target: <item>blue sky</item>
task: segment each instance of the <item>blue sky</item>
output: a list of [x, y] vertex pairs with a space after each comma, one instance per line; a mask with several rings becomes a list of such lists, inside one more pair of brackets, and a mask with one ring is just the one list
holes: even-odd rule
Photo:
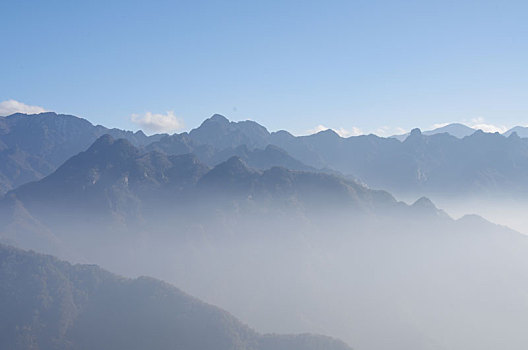
[[298, 134], [326, 126], [351, 134], [361, 132], [395, 133], [398, 129], [429, 128], [434, 124], [458, 121], [470, 124], [488, 124], [500, 127], [528, 124], [528, 1], [169, 1], [41, 1], [0, 1], [2, 50], [0, 57], [0, 101], [14, 100], [28, 105], [84, 117], [96, 124], [129, 129], [164, 127], [186, 130], [197, 126], [213, 113], [220, 113], [233, 120], [253, 119], [273, 130], [286, 129]]

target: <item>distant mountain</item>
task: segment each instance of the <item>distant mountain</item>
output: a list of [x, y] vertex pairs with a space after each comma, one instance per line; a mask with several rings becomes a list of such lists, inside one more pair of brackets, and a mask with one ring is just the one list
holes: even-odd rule
[[[296, 137], [285, 131], [269, 133], [251, 123], [252, 127], [261, 132], [253, 139], [255, 132], [245, 133], [243, 124], [230, 122], [223, 118], [215, 116], [201, 125], [207, 125], [207, 135], [217, 135], [210, 138], [202, 137], [199, 144], [203, 147], [207, 146], [220, 149], [228, 143], [230, 147], [238, 147], [245, 143], [262, 145], [267, 144], [276, 146], [285, 151], [290, 156], [307, 166], [319, 169], [332, 169], [341, 173], [348, 174], [371, 187], [385, 189], [397, 195], [416, 196], [440, 193], [450, 196], [454, 195], [500, 193], [513, 194], [526, 193], [524, 184], [528, 179], [528, 140], [520, 138], [514, 134], [507, 137], [499, 134], [484, 133], [459, 124], [454, 124], [432, 131], [430, 136], [416, 129], [402, 142], [392, 138], [384, 138], [373, 135], [366, 135], [343, 138], [330, 129], [312, 135]], [[193, 135], [204, 133], [201, 126], [189, 133], [189, 141], [194, 142]], [[466, 135], [463, 139], [449, 134]]]
[[[235, 155], [239, 156], [252, 167], [265, 169], [275, 166], [282, 166], [295, 170], [315, 170], [292, 157], [285, 151], [275, 147], [268, 147], [267, 139], [270, 135], [265, 128], [252, 121], [234, 123], [219, 115], [215, 115], [189, 134], [159, 135], [146, 136], [142, 131], [134, 133], [117, 129], [109, 129], [99, 125], [95, 126], [83, 119], [74, 116], [57, 114], [49, 112], [34, 115], [16, 114], [4, 118], [0, 116], [0, 195], [23, 184], [40, 179], [56, 170], [62, 163], [72, 156], [87, 149], [96, 139], [105, 134], [126, 139], [135, 146], [151, 151], [155, 150], [170, 155], [180, 155], [193, 153], [204, 163], [210, 166], [214, 166]], [[333, 172], [329, 168], [325, 172]]]
[[441, 192], [447, 195], [459, 195], [471, 193], [519, 193], [523, 191], [525, 182], [528, 178], [528, 141], [515, 136], [507, 137], [497, 134], [491, 134], [478, 131], [470, 136], [460, 139], [445, 133], [428, 136], [421, 133], [419, 129], [415, 129], [403, 143], [391, 138], [382, 138], [372, 135], [344, 138], [334, 135], [317, 134], [303, 137], [291, 138], [276, 144], [306, 164], [335, 169], [346, 174], [352, 174], [361, 181], [375, 188], [382, 188], [398, 195], [407, 194], [421, 195]]
[[228, 146], [224, 148], [220, 145], [213, 146], [208, 144], [203, 144], [194, 140], [188, 133], [182, 133], [164, 137], [158, 141], [153, 142], [146, 147], [146, 151], [158, 151], [170, 155], [178, 155], [192, 153], [204, 163], [210, 166], [215, 166], [234, 156], [241, 158], [251, 167], [263, 170], [276, 166], [284, 167], [292, 170], [311, 171], [332, 172], [327, 169], [320, 170], [306, 165], [291, 156], [285, 151], [277, 146], [269, 145], [263, 148], [251, 148], [244, 144], [239, 144], [233, 141], [233, 146]]
[[330, 163], [333, 167], [342, 171], [346, 169], [373, 187], [380, 187], [398, 194], [411, 193], [457, 195], [496, 193], [524, 194], [523, 183], [528, 177], [528, 142], [518, 137], [510, 137], [478, 131], [462, 139], [446, 134], [424, 135], [416, 128], [403, 143], [394, 143], [389, 147], [388, 139], [372, 139], [376, 145], [359, 144], [347, 154], [354, 162], [340, 160]]
[[216, 148], [221, 149], [232, 147], [234, 148], [241, 145], [245, 145], [249, 148], [264, 148], [268, 143], [269, 133], [266, 128], [255, 122], [250, 120], [238, 122], [231, 122], [223, 116], [216, 114], [207, 119], [197, 128], [192, 130], [189, 135], [193, 140], [199, 144], [203, 144], [214, 145]]
[[[7, 198], [14, 197], [28, 206], [45, 201], [59, 201], [64, 208], [71, 208], [82, 205], [78, 212], [83, 212], [88, 209], [95, 210], [114, 216], [123, 208], [123, 213], [129, 212], [131, 216], [137, 217], [138, 213], [133, 204], [152, 197], [158, 201], [164, 198], [173, 200], [187, 191], [193, 191], [195, 185], [229, 179], [236, 191], [274, 191], [273, 187], [268, 189], [260, 183], [271, 171], [273, 164], [286, 160], [294, 165], [296, 161], [276, 147], [269, 146], [264, 150], [255, 149], [251, 151], [242, 146], [233, 151], [243, 156], [230, 156], [228, 160], [219, 164], [211, 170], [208, 166], [200, 162], [194, 154], [170, 155], [156, 151], [144, 153], [124, 139], [115, 140], [110, 135], [104, 135], [85, 151], [71, 158], [50, 175], [39, 181], [26, 184], [8, 194]], [[264, 172], [252, 169], [244, 160], [268, 169]], [[320, 175], [336, 182], [348, 181], [329, 175]], [[296, 172], [284, 169], [292, 178], [299, 176]], [[232, 152], [224, 150], [227, 155], [220, 155], [219, 159], [229, 156]], [[349, 181], [347, 186], [362, 187]], [[312, 169], [298, 163], [297, 168]], [[225, 190], [227, 182], [217, 188]], [[278, 161], [268, 161], [274, 158]], [[314, 177], [319, 175], [309, 173]], [[243, 179], [250, 182], [245, 184]]]
[[134, 133], [117, 129], [109, 129], [99, 125], [95, 126], [86, 120], [78, 117], [48, 112], [34, 115], [16, 114], [5, 117], [0, 117], [0, 194], [27, 182], [37, 180], [49, 174], [70, 157], [86, 149], [99, 137], [105, 134], [109, 134], [117, 138], [125, 138], [138, 147], [159, 139], [164, 135], [147, 136], [141, 131]]
[[[477, 129], [472, 128], [466, 125], [458, 123], [452, 123], [432, 130], [424, 131], [423, 134], [428, 136], [443, 133], [447, 133], [458, 138], [463, 138], [472, 135]], [[401, 141], [403, 141], [409, 136], [409, 132], [405, 134], [392, 136], [392, 138], [395, 138]]]
[[528, 127], [527, 127], [518, 126], [514, 127], [505, 132], [503, 135], [508, 137], [515, 133], [520, 137], [523, 138], [528, 138]]
[[[68, 210], [71, 215], [89, 215], [99, 214], [103, 217], [129, 219], [135, 221], [140, 219], [141, 201], [154, 197], [158, 200], [171, 199], [184, 192], [186, 188], [195, 184], [209, 169], [190, 154], [178, 156], [170, 156], [157, 152], [142, 153], [128, 141], [124, 139], [115, 140], [109, 135], [104, 135], [85, 151], [69, 159], [52, 174], [37, 182], [28, 183], [7, 194], [7, 200], [13, 198], [24, 203], [26, 208], [40, 211], [43, 220], [62, 214], [55, 209]], [[74, 221], [76, 216], [67, 219]], [[47, 205], [41, 206], [44, 201]]]
[[[249, 167], [240, 157], [234, 156], [212, 168], [202, 163], [192, 154], [171, 156], [155, 151], [144, 153], [124, 139], [115, 140], [107, 134], [98, 139], [91, 147], [68, 160], [53, 173], [39, 181], [26, 184], [8, 193], [0, 203], [0, 238], [34, 249], [42, 245], [42, 227], [46, 227], [46, 232], [53, 232], [44, 246], [72, 246], [81, 249], [86, 242], [82, 234], [72, 232], [71, 227], [83, 222], [95, 232], [104, 232], [110, 228], [116, 232], [123, 232], [153, 225], [153, 217], [169, 215], [173, 218], [179, 217], [174, 213], [193, 212], [198, 215], [210, 206], [212, 211], [218, 213], [218, 209], [224, 210], [229, 217], [233, 206], [252, 204], [247, 208], [272, 203], [273, 210], [295, 210], [304, 215], [324, 209], [350, 210], [357, 214], [365, 212], [375, 213], [381, 210], [401, 210], [406, 207], [386, 192], [371, 190], [354, 181], [330, 174], [302, 171], [295, 171], [279, 167], [273, 167], [263, 171]], [[264, 150], [246, 151], [257, 155], [262, 152], [278, 153], [282, 158], [282, 151], [270, 146]], [[213, 198], [223, 198], [220, 206], [214, 202]], [[34, 231], [27, 227], [27, 222], [33, 222]], [[101, 239], [119, 237], [117, 233], [111, 237], [102, 235]], [[61, 249], [51, 249], [51, 253], [57, 254]], [[22, 230], [26, 233], [22, 236], [16, 234]]]
[[243, 160], [247, 165], [253, 168], [264, 170], [274, 167], [282, 167], [292, 170], [318, 172], [323, 172], [327, 171], [308, 166], [289, 155], [285, 150], [273, 145], [268, 145], [263, 149], [249, 149], [246, 145], [242, 145], [235, 148], [228, 148], [216, 153], [209, 162], [213, 164], [218, 164], [233, 156], [236, 156]]
[[433, 135], [441, 133], [447, 133], [458, 138], [463, 138], [471, 135], [478, 130], [459, 123], [453, 123], [445, 126], [441, 127], [428, 131], [423, 132], [426, 135]]
[[61, 349], [176, 349], [259, 350], [346, 350], [351, 349], [342, 342], [331, 338], [306, 334], [300, 335], [261, 335], [244, 325], [225, 311], [204, 303], [163, 282], [150, 278], [125, 279], [107, 272], [93, 265], [71, 265], [55, 258], [0, 245], [0, 314], [0, 348], [15, 350], [38, 349], [42, 350]]
[[343, 138], [330, 129], [316, 134], [296, 137], [286, 131], [270, 132], [264, 127], [252, 121], [232, 122], [217, 114], [204, 121], [201, 126], [188, 133], [146, 136], [140, 132], [132, 133], [92, 125], [81, 118], [46, 113], [32, 116], [16, 115], [0, 119], [0, 194], [28, 182], [40, 179], [56, 170], [66, 159], [83, 150], [104, 133], [114, 134], [116, 138], [126, 138], [143, 152], [156, 151], [172, 156], [193, 153], [201, 163], [213, 167], [236, 155], [250, 167], [263, 171], [276, 165], [293, 170], [328, 173], [346, 177], [374, 188], [385, 189], [400, 197], [416, 198], [424, 195], [438, 199], [437, 195], [451, 198], [469, 195], [487, 196], [497, 194], [520, 196], [526, 192], [524, 184], [528, 176], [528, 139], [518, 137], [518, 133], [512, 133], [508, 136], [486, 133], [479, 131], [463, 138], [452, 136], [449, 132], [460, 135], [471, 130], [460, 124], [452, 124], [434, 131], [432, 136], [417, 130], [403, 142], [390, 138], [384, 138], [372, 135]]

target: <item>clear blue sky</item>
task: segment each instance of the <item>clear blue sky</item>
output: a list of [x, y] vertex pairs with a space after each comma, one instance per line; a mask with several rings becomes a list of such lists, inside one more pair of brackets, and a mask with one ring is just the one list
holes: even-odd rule
[[528, 1], [522, 1], [132, 1], [41, 1], [5, 0], [0, 2], [2, 53], [0, 57], [0, 101], [11, 99], [63, 113], [75, 114], [106, 126], [137, 129], [130, 116], [170, 111], [183, 120], [187, 129], [192, 128], [214, 113], [220, 113], [233, 120], [254, 119], [272, 130], [285, 129], [301, 134], [319, 125], [350, 130], [356, 127], [366, 132], [385, 126], [409, 129], [416, 126], [426, 129], [434, 124], [456, 121], [478, 122], [509, 126], [528, 123]]

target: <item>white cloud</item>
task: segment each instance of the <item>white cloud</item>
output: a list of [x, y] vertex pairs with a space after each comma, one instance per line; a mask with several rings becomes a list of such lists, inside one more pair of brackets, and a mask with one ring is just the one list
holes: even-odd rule
[[382, 126], [374, 131], [373, 133], [381, 137], [389, 137], [394, 135], [398, 135], [405, 134], [409, 131], [401, 127]]
[[503, 125], [498, 125], [490, 124], [485, 122], [484, 118], [480, 117], [477, 118], [473, 118], [469, 126], [475, 129], [479, 129], [485, 132], [491, 133], [500, 132], [498, 133], [503, 133], [507, 131], [508, 129], [509, 128]]
[[1, 102], [0, 103], [0, 116], [7, 116], [16, 113], [32, 114], [36, 114], [41, 113], [47, 111], [45, 109], [39, 106], [33, 106], [27, 105], [21, 102], [11, 99]]
[[[460, 123], [477, 130], [479, 129], [485, 132], [490, 133], [494, 133], [496, 132], [503, 133], [509, 129], [509, 128], [503, 125], [497, 125], [486, 122], [483, 117], [476, 117], [478, 118], [473, 118], [469, 120], [464, 120]], [[437, 124], [433, 124], [433, 129], [439, 128], [448, 125], [452, 123], [439, 123]]]
[[143, 115], [132, 114], [131, 121], [139, 126], [143, 129], [148, 132], [167, 132], [167, 133], [176, 131], [184, 127], [184, 123], [180, 118], [176, 117], [173, 111], [167, 111], [166, 114], [157, 114], [148, 112]]
[[444, 127], [451, 124], [452, 123], [435, 123], [437, 124], [433, 124], [432, 129], [436, 129]]
[[329, 128], [325, 126], [320, 124], [313, 128], [306, 131], [306, 134], [311, 135], [311, 134], [315, 134], [322, 131], [328, 130]]
[[[332, 129], [332, 130], [336, 132], [339, 136], [344, 137], [356, 136], [364, 134], [360, 128], [354, 127], [350, 130], [341, 127], [339, 128]], [[330, 129], [331, 129], [321, 124], [311, 129], [306, 131], [306, 134], [310, 135], [313, 134]]]
[[342, 128], [335, 129], [336, 133], [337, 133], [342, 137], [358, 136], [364, 134], [362, 130], [361, 129], [353, 126], [351, 130], [349, 130]]

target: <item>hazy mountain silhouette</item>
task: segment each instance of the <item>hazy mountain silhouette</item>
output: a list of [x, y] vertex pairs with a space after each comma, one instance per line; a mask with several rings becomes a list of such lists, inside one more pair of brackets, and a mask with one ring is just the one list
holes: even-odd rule
[[[450, 124], [436, 128], [432, 130], [424, 131], [423, 134], [428, 136], [443, 133], [447, 133], [458, 138], [461, 138], [472, 135], [477, 129], [472, 128], [466, 125], [459, 123], [452, 123]], [[403, 141], [409, 136], [409, 133], [404, 134], [391, 136], [401, 141]]]
[[[455, 137], [445, 131], [450, 131], [460, 136], [470, 134], [470, 128], [460, 124], [452, 124], [434, 131], [433, 135], [427, 135], [416, 129], [402, 142], [392, 138], [384, 138], [373, 135], [366, 135], [343, 138], [330, 129], [312, 135], [296, 137], [285, 131], [269, 133], [251, 123], [252, 127], [260, 131], [257, 138], [254, 131], [245, 133], [245, 124], [229, 122], [224, 118], [215, 116], [190, 133], [189, 137], [193, 140], [193, 135], [217, 135], [213, 137], [200, 137], [200, 144], [220, 148], [228, 143], [232, 148], [245, 143], [255, 145], [271, 144], [277, 146], [302, 163], [315, 168], [330, 168], [345, 174], [350, 174], [372, 187], [385, 189], [397, 194], [408, 193], [416, 194], [441, 192], [445, 194], [455, 194], [491, 192], [520, 193], [525, 191], [524, 183], [528, 180], [528, 140], [522, 139], [515, 134], [508, 136], [477, 131], [463, 138]], [[201, 130], [205, 124], [207, 130]]]
[[397, 195], [431, 195], [440, 192], [446, 195], [477, 194], [498, 192], [514, 194], [523, 193], [528, 174], [528, 141], [519, 137], [523, 132], [521, 127], [515, 128], [519, 132], [508, 131], [505, 136], [477, 131], [468, 136], [472, 129], [460, 124], [452, 124], [429, 132], [409, 134], [404, 141], [370, 135], [342, 138], [330, 129], [313, 135], [295, 137], [286, 131], [268, 132], [265, 127], [251, 121], [231, 122], [218, 114], [206, 120], [197, 128], [188, 133], [146, 136], [141, 132], [134, 133], [92, 125], [84, 119], [51, 113], [36, 115], [15, 115], [0, 119], [0, 193], [49, 174], [70, 157], [88, 148], [97, 138], [106, 133], [118, 138], [126, 138], [136, 146], [144, 147], [148, 151], [157, 151], [171, 155], [194, 154], [204, 164], [214, 166], [236, 155], [252, 168], [263, 170], [273, 166], [281, 166], [292, 170], [317, 171], [339, 174], [346, 174], [374, 188], [386, 189]]
[[94, 265], [71, 265], [55, 258], [0, 245], [0, 311], [3, 316], [0, 320], [0, 348], [16, 350], [37, 349], [43, 350], [60, 349], [160, 349], [276, 350], [280, 349], [297, 350], [345, 350], [350, 348], [342, 342], [331, 338], [306, 334], [300, 335], [261, 335], [243, 324], [226, 312], [218, 308], [204, 303], [161, 281], [145, 277], [126, 279], [107, 272]]
[[502, 134], [508, 137], [515, 133], [520, 137], [523, 138], [528, 138], [528, 127], [518, 126], [517, 126], [510, 129], [504, 133]]
[[[233, 156], [237, 156], [245, 161], [250, 167], [263, 170], [276, 166], [284, 167], [292, 170], [311, 171], [316, 171], [337, 173], [328, 169], [317, 169], [304, 164], [291, 156], [285, 150], [273, 145], [268, 145], [262, 148], [254, 147], [248, 147], [248, 144], [237, 142], [229, 132], [220, 137], [216, 136], [217, 139], [222, 138], [229, 139], [225, 142], [232, 144], [226, 145], [223, 141], [218, 144], [204, 144], [200, 141], [196, 141], [193, 137], [196, 133], [194, 131], [190, 134], [186, 133], [170, 135], [148, 145], [145, 150], [162, 152], [171, 155], [178, 155], [192, 153], [197, 156], [199, 160], [210, 166], [215, 166], [225, 161]], [[195, 129], [201, 136], [202, 129]], [[255, 142], [249, 141], [249, 145], [255, 145]], [[224, 132], [223, 128], [215, 131]], [[262, 138], [258, 143], [264, 144]], [[236, 135], [241, 136], [240, 131]], [[249, 140], [245, 136], [244, 141]], [[205, 140], [211, 140], [205, 137], [204, 137]], [[223, 120], [218, 117], [216, 119]], [[235, 123], [231, 125], [239, 125]], [[208, 129], [213, 127], [208, 126]]]
[[163, 135], [146, 136], [142, 131], [134, 133], [117, 129], [109, 129], [99, 125], [95, 126], [86, 120], [75, 116], [58, 114], [49, 112], [34, 115], [16, 114], [5, 117], [0, 117], [0, 194], [27, 182], [37, 180], [49, 174], [70, 157], [86, 149], [99, 137], [105, 134], [109, 134], [117, 138], [125, 138], [139, 147], [158, 139]]
[[[196, 190], [200, 187], [211, 186], [223, 191], [242, 192], [246, 195], [255, 195], [261, 192], [284, 194], [275, 188], [283, 178], [283, 174], [287, 174], [289, 185], [294, 186], [296, 179], [311, 178], [315, 189], [326, 186], [331, 183], [341, 186], [341, 194], [347, 195], [351, 193], [381, 193], [381, 191], [372, 191], [353, 181], [329, 174], [319, 174], [315, 172], [289, 170], [285, 168], [277, 169], [272, 165], [285, 160], [289, 164], [296, 164], [298, 168], [313, 169], [302, 165], [274, 146], [268, 146], [265, 150], [255, 149], [251, 151], [240, 145], [235, 151], [243, 157], [236, 155], [212, 168], [200, 162], [194, 154], [170, 155], [154, 151], [144, 153], [124, 139], [115, 140], [109, 135], [103, 135], [91, 147], [68, 160], [53, 173], [40, 181], [27, 184], [9, 193], [7, 197], [14, 197], [25, 203], [60, 200], [65, 202], [67, 207], [74, 202], [88, 204], [94, 195], [93, 207], [105, 212], [120, 207], [116, 204], [128, 202], [122, 198], [106, 205], [104, 199], [111, 200], [110, 192], [116, 196], [133, 197], [139, 199], [154, 197], [158, 200], [160, 195], [173, 197], [176, 193]], [[266, 170], [255, 169], [250, 165], [255, 163]], [[387, 193], [385, 198], [390, 198], [393, 203], [397, 202]], [[227, 157], [231, 152], [227, 152], [218, 158]], [[268, 161], [274, 157], [279, 161]], [[273, 182], [273, 186], [266, 185]], [[306, 191], [313, 190], [306, 187]]]
[[[135, 222], [141, 218], [141, 201], [153, 198], [157, 200], [170, 199], [183, 192], [188, 187], [196, 183], [209, 168], [201, 163], [192, 155], [170, 156], [157, 152], [142, 153], [128, 141], [124, 139], [115, 140], [109, 135], [104, 135], [85, 151], [69, 159], [52, 174], [37, 182], [29, 183], [8, 194], [6, 200], [13, 198], [23, 203], [27, 209], [39, 210], [43, 219], [60, 216], [63, 211], [68, 211], [72, 221], [79, 215], [88, 217], [92, 215], [123, 220], [127, 218]], [[62, 210], [57, 212], [57, 207]]]
[[[212, 168], [202, 163], [192, 154], [171, 156], [155, 151], [143, 153], [126, 140], [103, 135], [91, 147], [68, 160], [53, 173], [39, 181], [26, 184], [8, 193], [0, 203], [0, 232], [5, 240], [17, 241], [17, 231], [24, 231], [22, 242], [31, 242], [31, 233], [34, 228], [35, 243], [25, 246], [34, 249], [42, 245], [42, 227], [57, 235], [44, 246], [48, 246], [64, 240], [83, 242], [85, 237], [70, 231], [69, 226], [80, 224], [90, 226], [94, 232], [101, 232], [113, 228], [117, 240], [120, 232], [151, 224], [153, 220], [165, 214], [176, 217], [169, 212], [179, 213], [193, 211], [197, 215], [210, 205], [213, 213], [224, 209], [226, 217], [231, 215], [235, 204], [245, 206], [249, 204], [273, 208], [278, 211], [285, 208], [305, 213], [336, 209], [349, 210], [356, 215], [369, 212], [373, 214], [387, 210], [412, 212], [413, 208], [398, 202], [387, 192], [371, 190], [354, 181], [330, 174], [291, 170], [280, 167], [273, 167], [266, 170], [253, 169], [238, 156], [234, 156]], [[270, 145], [264, 150], [245, 151], [255, 154], [263, 152], [278, 153], [281, 158], [284, 154]]]
[[236, 156], [242, 159], [250, 167], [263, 170], [277, 166], [286, 168], [292, 170], [319, 172], [328, 170], [321, 170], [308, 166], [292, 157], [285, 151], [277, 146], [271, 145], [266, 146], [264, 149], [250, 149], [245, 145], [241, 145], [235, 148], [228, 148], [216, 153], [212, 158], [211, 163], [216, 164], [226, 160], [232, 156]]
[[[100, 136], [108, 134], [116, 138], [124, 138], [137, 147], [145, 147], [149, 151], [155, 150], [170, 155], [179, 155], [193, 153], [203, 162], [212, 167], [235, 155], [240, 157], [251, 166], [260, 169], [264, 169], [274, 166], [282, 166], [295, 170], [316, 170], [300, 162], [276, 147], [272, 148], [266, 147], [269, 134], [265, 128], [252, 121], [236, 123], [230, 122], [217, 114], [204, 122], [200, 128], [193, 130], [191, 137], [188, 133], [169, 135], [157, 135], [147, 136], [140, 131], [134, 133], [117, 129], [110, 129], [99, 125], [95, 126], [86, 120], [73, 116], [47, 112], [34, 115], [17, 114], [0, 118], [0, 195], [23, 184], [40, 179], [56, 170], [67, 159], [86, 149]], [[215, 146], [210, 145], [211, 140]]]

